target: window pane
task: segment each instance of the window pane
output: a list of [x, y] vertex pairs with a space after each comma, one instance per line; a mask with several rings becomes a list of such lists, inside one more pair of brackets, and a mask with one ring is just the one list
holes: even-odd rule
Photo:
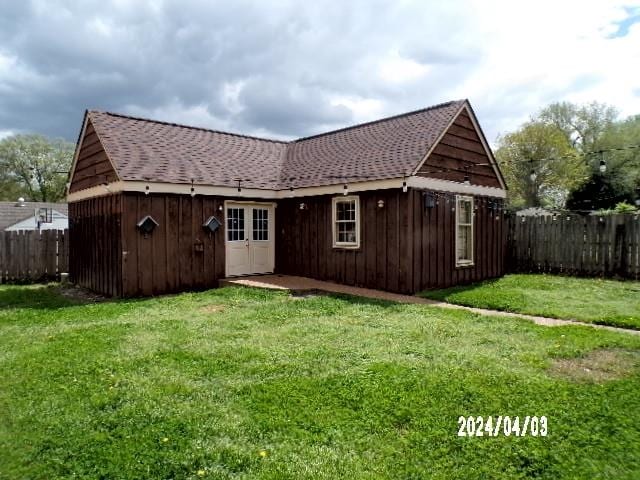
[[336, 205], [337, 211], [336, 220], [341, 221], [348, 220], [355, 221], [355, 200], [350, 200], [346, 201], [338, 201]]
[[470, 224], [471, 222], [471, 214], [472, 216], [471, 207], [471, 202], [467, 200], [460, 200], [458, 204], [458, 219], [459, 223], [463, 223]]
[[472, 235], [471, 226], [458, 226], [458, 250], [457, 254], [458, 260], [472, 260]]
[[338, 230], [338, 242], [347, 242], [356, 243], [356, 222], [340, 222], [337, 224]]
[[346, 220], [346, 204], [343, 202], [338, 202], [337, 205], [337, 219], [338, 221], [342, 220]]
[[244, 240], [244, 208], [227, 208], [227, 237], [229, 241], [233, 241]]
[[268, 209], [261, 209], [253, 208], [253, 231], [252, 236], [253, 240], [268, 241]]

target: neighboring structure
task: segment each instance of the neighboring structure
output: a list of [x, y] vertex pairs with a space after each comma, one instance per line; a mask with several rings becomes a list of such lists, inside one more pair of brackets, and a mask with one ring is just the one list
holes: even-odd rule
[[558, 210], [551, 210], [540, 207], [529, 207], [516, 211], [515, 215], [519, 217], [525, 216], [528, 217], [536, 217], [540, 216], [544, 217], [557, 215], [558, 213], [562, 213]]
[[506, 193], [504, 181], [468, 101], [461, 100], [290, 142], [265, 139], [87, 110], [76, 150], [69, 187], [71, 276], [80, 285], [114, 296], [148, 295], [217, 286], [219, 279], [228, 276], [277, 272], [407, 293], [479, 280], [504, 274], [503, 202]]
[[68, 207], [66, 203], [30, 202], [26, 202], [21, 198], [16, 202], [0, 202], [0, 231], [37, 230], [64, 230], [68, 228]]

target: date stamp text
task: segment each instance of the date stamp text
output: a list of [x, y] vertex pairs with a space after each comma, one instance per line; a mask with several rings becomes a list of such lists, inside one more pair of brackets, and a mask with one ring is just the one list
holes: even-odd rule
[[522, 418], [518, 416], [513, 417], [500, 415], [487, 417], [479, 416], [460, 416], [458, 419], [458, 431], [457, 435], [460, 437], [481, 437], [486, 436], [490, 437], [505, 436], [526, 437], [524, 436], [545, 437], [548, 435], [548, 421], [546, 416], [526, 416]]

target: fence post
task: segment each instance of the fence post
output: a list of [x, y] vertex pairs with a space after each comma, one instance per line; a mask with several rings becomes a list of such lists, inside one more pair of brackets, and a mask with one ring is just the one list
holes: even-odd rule
[[626, 234], [626, 226], [624, 222], [624, 216], [621, 218], [616, 218], [614, 252], [614, 271], [616, 275], [622, 276], [626, 276], [627, 268], [627, 257], [626, 253], [627, 249]]

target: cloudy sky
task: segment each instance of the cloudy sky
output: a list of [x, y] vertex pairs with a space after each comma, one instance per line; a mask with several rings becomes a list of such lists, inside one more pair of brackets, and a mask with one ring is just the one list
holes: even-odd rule
[[0, 0], [0, 136], [29, 131], [76, 140], [85, 108], [100, 109], [218, 129], [279, 138], [293, 138], [416, 109], [453, 99], [470, 98], [490, 141], [513, 129], [544, 105], [559, 100], [608, 102], [619, 108], [622, 116], [640, 113], [640, 1], [541, 0], [531, 1], [466, 0], [462, 1], [349, 0], [324, 1], [102, 0], [98, 1]]

